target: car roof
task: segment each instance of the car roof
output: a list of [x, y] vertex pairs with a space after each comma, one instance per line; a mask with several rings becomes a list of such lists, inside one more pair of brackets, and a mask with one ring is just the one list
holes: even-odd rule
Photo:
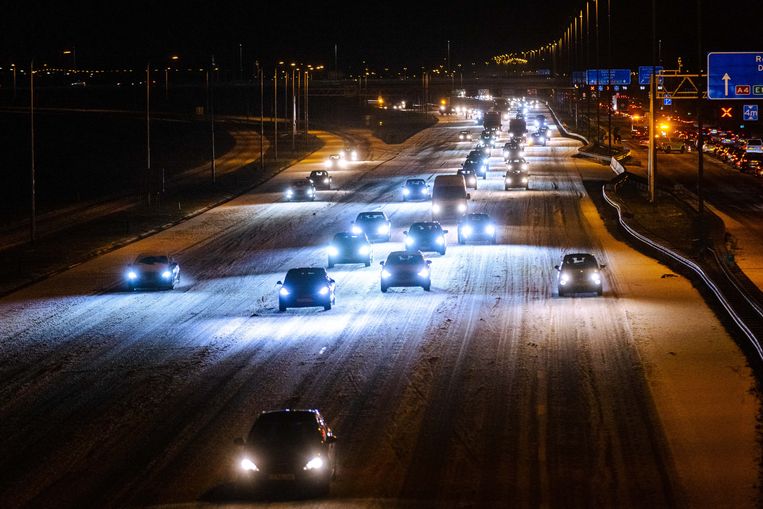
[[413, 259], [419, 259], [423, 260], [423, 254], [419, 251], [414, 252], [402, 251], [394, 251], [390, 252], [387, 258], [387, 261], [394, 259], [402, 260], [403, 261], [407, 261]]
[[311, 171], [311, 174], [325, 174], [329, 173], [325, 170], [315, 170]]
[[583, 264], [587, 262], [596, 262], [596, 259], [594, 255], [589, 253], [571, 253], [565, 255], [563, 259], [563, 263], [579, 263]]
[[334, 240], [362, 240], [368, 242], [366, 235], [364, 233], [356, 234], [349, 232], [339, 232], [334, 235]]
[[300, 268], [292, 268], [287, 271], [287, 276], [291, 275], [293, 277], [308, 277], [323, 276], [327, 276], [327, 273], [325, 269], [321, 267], [304, 267]]
[[434, 227], [441, 227], [440, 223], [436, 221], [426, 221], [422, 222], [416, 222], [412, 223], [411, 228], [416, 227], [422, 228], [426, 228], [428, 229]]
[[367, 211], [363, 212], [360, 212], [357, 217], [358, 219], [363, 218], [386, 218], [386, 214], [382, 211]]
[[165, 253], [142, 253], [138, 255], [137, 255], [135, 259], [135, 262], [139, 262], [141, 260], [145, 258], [152, 258], [150, 257], [159, 258], [166, 258], [169, 263], [170, 258], [171, 259], [169, 255]]

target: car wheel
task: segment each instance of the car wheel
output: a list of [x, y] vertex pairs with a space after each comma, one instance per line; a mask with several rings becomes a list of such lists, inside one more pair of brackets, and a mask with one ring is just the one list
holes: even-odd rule
[[458, 238], [458, 244], [463, 245], [465, 243], [463, 238], [459, 235]]
[[331, 310], [332, 306], [332, 304], [333, 303], [329, 302], [323, 306], [325, 311]]
[[382, 293], [386, 293], [388, 289], [388, 287], [386, 285], [382, 284], [380, 288]]
[[284, 304], [280, 303], [279, 304], [279, 312], [285, 312], [287, 308]]
[[445, 255], [446, 251], [447, 250], [443, 248], [443, 249], [438, 252], [442, 255]]
[[508, 191], [509, 189], [509, 187], [507, 186], [505, 186], [505, 191]]
[[330, 257], [328, 260], [327, 267], [330, 268], [334, 268], [334, 264], [335, 265], [332, 259]]
[[668, 154], [672, 153], [671, 152], [671, 148], [670, 147], [666, 147], [665, 149], [665, 153]]
[[561, 288], [559, 288], [558, 291], [558, 296], [560, 297], [564, 297], [566, 296], [566, 292]]
[[431, 281], [421, 287], [423, 288], [426, 292], [432, 291], [431, 290]]
[[370, 267], [372, 260], [369, 258], [368, 260], [364, 262], [364, 266], [366, 267]]
[[494, 246], [497, 242], [496, 235], [495, 237], [494, 235], [491, 242]]
[[597, 293], [597, 296], [602, 296], [603, 294], [603, 289], [599, 288], [596, 293]]

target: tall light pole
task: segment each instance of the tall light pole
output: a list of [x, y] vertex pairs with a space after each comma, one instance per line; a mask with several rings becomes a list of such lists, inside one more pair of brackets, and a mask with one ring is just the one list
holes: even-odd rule
[[658, 79], [656, 72], [657, 61], [656, 30], [656, 0], [652, 0], [652, 70], [650, 82], [650, 109], [649, 132], [648, 177], [648, 190], [650, 203], [654, 203], [656, 192], [655, 186], [657, 159], [655, 136], [656, 96]]
[[[697, 184], [698, 208], [699, 217], [701, 222], [704, 212], [703, 182], [704, 166], [703, 147], [704, 141], [703, 130], [702, 107], [702, 94], [704, 82], [701, 75], [702, 71], [701, 67], [704, 60], [703, 55], [702, 30], [702, 11], [701, 6], [702, 0], [697, 0], [697, 55], [698, 59], [697, 63], [699, 71], [699, 76], [697, 88], [697, 110], [696, 114], [698, 127], [697, 140], [698, 164]], [[700, 223], [700, 234], [702, 239], [704, 239], [703, 223]]]
[[599, 23], [599, 15], [598, 0], [595, 0], [595, 19], [596, 41], [596, 73], [597, 77], [596, 81], [597, 87], [596, 116], [597, 121], [596, 124], [596, 132], [595, 136], [597, 141], [597, 147], [600, 136], [600, 98], [601, 100], [600, 85], [600, 46]]
[[304, 113], [305, 133], [305, 138], [307, 138], [309, 131], [309, 96], [308, 92], [309, 88], [309, 75], [308, 71], [305, 71], [304, 82], [304, 100], [303, 109]]
[[36, 178], [35, 155], [35, 142], [34, 119], [34, 61], [30, 61], [30, 127], [31, 149], [31, 164], [30, 168], [31, 184], [31, 197], [30, 220], [30, 240], [33, 245], [36, 240]]
[[211, 127], [211, 162], [212, 184], [216, 184], [216, 161], [215, 138], [215, 124], [214, 101], [214, 86], [215, 78], [214, 74], [215, 68], [215, 64], [214, 55], [211, 56], [211, 80], [209, 88], [210, 94], [210, 105]]
[[608, 61], [607, 65], [608, 67], [607, 74], [609, 94], [609, 101], [607, 105], [608, 115], [608, 144], [609, 154], [612, 155], [612, 99], [613, 95], [611, 87], [612, 52], [611, 51], [611, 13], [610, 8], [611, 0], [607, 0], [607, 12], [608, 34]]
[[15, 63], [11, 64], [13, 80], [13, 100], [15, 103], [17, 92], [17, 68]]
[[292, 85], [292, 147], [292, 151], [296, 150], [295, 149], [296, 128], [297, 118], [297, 105], [295, 87], [295, 74], [296, 66], [293, 62], [291, 65], [292, 69], [292, 79], [291, 77]]
[[148, 205], [151, 206], [151, 194], [152, 190], [151, 181], [151, 154], [150, 131], [150, 62], [148, 62], [146, 68], [146, 145], [147, 167], [147, 193]]
[[274, 160], [278, 161], [278, 125], [277, 94], [278, 72], [278, 68], [276, 65], [274, 72], [274, 84], [273, 107], [274, 137]]
[[260, 90], [260, 167], [264, 170], [265, 161], [264, 158], [264, 69], [258, 67]]

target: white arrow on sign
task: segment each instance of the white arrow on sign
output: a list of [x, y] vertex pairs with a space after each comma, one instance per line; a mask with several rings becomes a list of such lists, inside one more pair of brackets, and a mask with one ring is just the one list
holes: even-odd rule
[[722, 79], [724, 81], [725, 87], [725, 96], [727, 96], [729, 95], [728, 90], [728, 83], [730, 80], [731, 79], [728, 73], [725, 73]]

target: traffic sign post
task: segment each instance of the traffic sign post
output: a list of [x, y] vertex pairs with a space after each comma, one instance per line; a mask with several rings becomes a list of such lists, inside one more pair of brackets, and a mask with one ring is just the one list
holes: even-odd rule
[[586, 72], [586, 83], [589, 85], [621, 85], [626, 86], [631, 84], [631, 73], [629, 69], [588, 69]]
[[763, 51], [761, 52], [712, 52], [707, 55], [707, 89], [708, 99], [715, 100], [749, 100], [757, 96], [763, 100]]
[[[649, 86], [653, 67], [651, 66], [639, 66], [638, 71], [638, 75], [639, 85]], [[664, 70], [664, 66], [655, 66], [654, 69], [659, 78], [658, 82], [658, 86], [663, 86], [664, 79], [660, 74]]]

